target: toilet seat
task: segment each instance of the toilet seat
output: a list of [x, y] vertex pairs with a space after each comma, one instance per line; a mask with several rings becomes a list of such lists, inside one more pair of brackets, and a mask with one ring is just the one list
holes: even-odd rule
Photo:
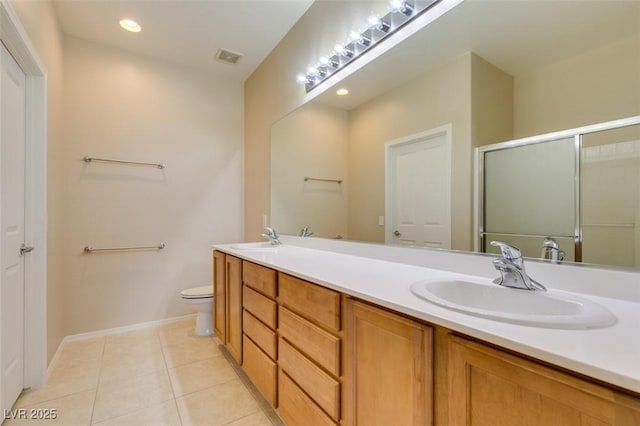
[[181, 297], [185, 299], [200, 299], [209, 298], [213, 297], [213, 286], [200, 286], [202, 287], [197, 287], [186, 289], [181, 292]]

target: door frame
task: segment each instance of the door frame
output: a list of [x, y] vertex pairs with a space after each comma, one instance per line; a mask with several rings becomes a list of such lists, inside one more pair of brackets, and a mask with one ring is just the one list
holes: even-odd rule
[[36, 248], [25, 259], [25, 317], [24, 384], [25, 388], [38, 388], [44, 384], [47, 368], [47, 294], [47, 161], [47, 112], [46, 108], [47, 79], [46, 70], [30, 40], [17, 15], [7, 0], [0, 0], [0, 39], [26, 75], [26, 98], [25, 197], [25, 243]]
[[[385, 243], [389, 244], [393, 242], [392, 228], [390, 224], [394, 223], [391, 192], [392, 188], [392, 177], [390, 172], [392, 165], [392, 151], [400, 146], [414, 143], [420, 140], [444, 136], [446, 145], [448, 149], [449, 167], [449, 193], [451, 194], [452, 180], [452, 123], [444, 125], [411, 135], [386, 142], [384, 147], [385, 153]], [[449, 222], [450, 228], [452, 227], [451, 208], [451, 196], [450, 197], [450, 215]]]

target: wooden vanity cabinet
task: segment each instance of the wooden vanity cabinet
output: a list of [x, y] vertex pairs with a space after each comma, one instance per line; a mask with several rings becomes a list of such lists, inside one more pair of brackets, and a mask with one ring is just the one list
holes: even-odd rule
[[227, 348], [230, 353], [238, 363], [242, 363], [242, 260], [233, 256], [214, 250], [214, 330], [219, 339]]
[[277, 403], [277, 378], [278, 370], [277, 366], [278, 348], [276, 331], [278, 322], [276, 297], [278, 291], [277, 276], [274, 270], [247, 261], [243, 261], [243, 330], [244, 350], [242, 368], [270, 404], [275, 407]]
[[226, 343], [226, 272], [225, 253], [215, 250], [213, 253], [213, 261], [214, 291], [214, 311], [213, 324], [215, 333], [222, 344]]
[[334, 291], [279, 272], [278, 319], [279, 353], [278, 364], [278, 412], [286, 424], [311, 426], [322, 425], [337, 425], [341, 422], [342, 324], [341, 294]]
[[403, 315], [277, 271], [215, 251], [214, 298], [215, 307], [214, 326], [216, 333], [256, 386], [289, 426], [421, 425], [452, 426], [640, 426], [640, 398], [512, 352], [462, 336], [443, 327], [430, 325]]
[[433, 425], [433, 328], [371, 305], [350, 299], [346, 300], [344, 403], [344, 416], [346, 425], [360, 425], [364, 426], [377, 425]]
[[452, 335], [449, 342], [449, 353], [448, 370], [449, 378], [447, 395], [437, 395], [448, 400], [448, 425], [453, 426], [569, 426], [606, 425], [625, 426], [640, 425], [640, 400], [614, 390], [483, 344]]

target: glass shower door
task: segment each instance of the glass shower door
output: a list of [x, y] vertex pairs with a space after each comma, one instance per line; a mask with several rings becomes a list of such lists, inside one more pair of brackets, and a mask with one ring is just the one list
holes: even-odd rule
[[489, 151], [484, 154], [484, 172], [481, 235], [482, 251], [497, 253], [496, 249], [488, 243], [493, 240], [501, 240], [518, 246], [526, 257], [540, 257], [543, 242], [546, 237], [551, 237], [559, 243], [560, 247], [565, 253], [565, 260], [576, 260], [575, 246], [577, 227], [578, 180], [577, 173], [578, 152], [576, 138], [570, 137], [562, 139]]
[[640, 125], [626, 127], [583, 135], [582, 144], [582, 165], [581, 169], [582, 201], [582, 213], [583, 262], [632, 267], [640, 267]]

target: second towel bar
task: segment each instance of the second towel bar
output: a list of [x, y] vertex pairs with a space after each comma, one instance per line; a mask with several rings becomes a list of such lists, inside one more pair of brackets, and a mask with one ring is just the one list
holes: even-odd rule
[[327, 179], [308, 177], [304, 177], [304, 180], [305, 182], [310, 180], [314, 181], [333, 182], [340, 184], [342, 183], [342, 180], [332, 179]]
[[97, 252], [112, 251], [127, 251], [136, 250], [155, 249], [159, 250], [164, 249], [166, 245], [163, 242], [155, 246], [146, 246], [124, 247], [102, 248], [94, 248], [90, 246], [84, 246], [84, 252], [87, 253]]
[[86, 156], [82, 160], [90, 164], [93, 161], [105, 162], [123, 164], [139, 165], [146, 166], [152, 166], [156, 167], [160, 169], [165, 169], [166, 165], [161, 163], [157, 163], [137, 162], [121, 160], [111, 159], [98, 158]]

